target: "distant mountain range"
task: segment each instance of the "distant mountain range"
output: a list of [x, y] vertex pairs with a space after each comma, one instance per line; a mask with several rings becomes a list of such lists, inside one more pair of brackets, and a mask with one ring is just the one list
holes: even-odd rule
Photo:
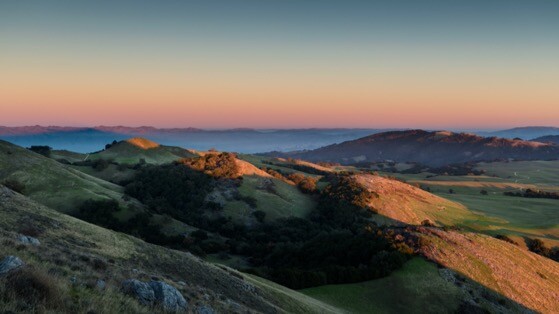
[[[150, 126], [133, 127], [119, 126], [73, 127], [51, 126], [33, 126], [11, 127], [0, 126], [0, 138], [21, 146], [27, 147], [33, 145], [47, 145], [57, 149], [64, 149], [84, 153], [96, 151], [104, 148], [105, 144], [134, 137], [143, 137], [148, 138], [164, 145], [178, 146], [198, 150], [207, 150], [213, 148], [224, 151], [233, 151], [243, 153], [254, 153], [272, 151], [285, 152], [294, 151], [311, 150], [330, 145], [358, 139], [364, 137], [388, 131], [397, 131], [403, 129], [318, 129], [284, 129], [270, 130], [243, 128], [219, 130], [209, 130], [194, 128], [157, 128]], [[548, 142], [557, 142], [558, 140], [548, 136], [559, 135], [559, 128], [533, 126], [486, 132], [473, 132], [479, 136], [529, 140]]]
[[0, 138], [21, 146], [42, 145], [47, 145], [57, 149], [63, 149], [85, 153], [99, 150], [114, 140], [119, 141], [132, 137], [145, 137], [165, 145], [171, 145], [200, 150], [207, 150], [213, 148], [220, 150], [247, 153], [270, 151], [288, 151], [310, 149], [354, 139], [388, 130], [384, 129], [293, 129], [271, 130], [241, 129], [215, 130], [205, 130], [193, 128], [156, 128], [148, 126], [140, 127], [112, 126], [100, 126], [91, 128], [48, 126], [4, 127], [0, 126]]
[[533, 141], [541, 142], [546, 143], [552, 143], [559, 144], [559, 135], [547, 135], [549, 136], [544, 136], [533, 139]]
[[314, 150], [288, 153], [268, 153], [272, 156], [298, 158], [311, 161], [319, 161], [338, 162], [344, 164], [349, 164], [359, 162], [376, 161], [416, 162], [431, 166], [440, 166], [457, 163], [506, 159], [528, 160], [555, 159], [559, 158], [559, 145], [537, 142], [490, 137], [484, 137], [467, 133], [456, 133], [445, 131], [439, 131], [433, 132], [421, 130], [412, 130], [408, 131], [394, 131], [371, 135], [359, 139], [331, 145]]
[[494, 131], [484, 132], [474, 132], [478, 135], [486, 137], [492, 137], [492, 136], [511, 139], [518, 138], [526, 140], [529, 140], [544, 136], [553, 135], [559, 135], [559, 128], [555, 127], [535, 126], [530, 126], [526, 127], [519, 127], [510, 129]]

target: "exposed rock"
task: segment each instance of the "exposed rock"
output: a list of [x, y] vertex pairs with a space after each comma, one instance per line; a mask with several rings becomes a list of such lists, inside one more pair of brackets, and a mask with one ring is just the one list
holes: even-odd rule
[[6, 274], [11, 271], [20, 267], [24, 266], [25, 264], [21, 259], [15, 256], [7, 256], [7, 257], [3, 259], [0, 263], [0, 276]]
[[188, 303], [177, 289], [161, 281], [152, 281], [148, 284], [153, 290], [155, 297], [156, 303], [162, 306], [165, 310], [172, 311], [187, 311]]
[[196, 313], [199, 314], [214, 314], [216, 313], [214, 309], [206, 305], [202, 306], [198, 306], [196, 309]]
[[155, 295], [154, 291], [150, 285], [144, 282], [134, 279], [125, 280], [122, 284], [122, 288], [123, 292], [136, 298], [141, 304], [146, 305], [153, 305], [155, 299]]
[[27, 245], [38, 246], [40, 245], [40, 241], [37, 239], [33, 237], [22, 235], [21, 234], [18, 238], [18, 241], [22, 244]]
[[106, 286], [106, 282], [103, 280], [99, 279], [96, 281], [96, 285], [95, 285], [98, 290], [105, 290]]
[[179, 281], [177, 284], [183, 287], [186, 286], [186, 282], [182, 281]]

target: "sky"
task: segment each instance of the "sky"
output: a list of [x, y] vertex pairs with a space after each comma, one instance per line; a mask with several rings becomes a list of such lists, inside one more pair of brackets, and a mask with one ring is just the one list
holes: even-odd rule
[[412, 1], [251, 0], [195, 1], [50, 1], [0, 0], [0, 126], [59, 125], [79, 126], [114, 125], [172, 127], [227, 128], [237, 127], [274, 128], [316, 127], [494, 128], [534, 125], [559, 126], [559, 1], [474, 0]]

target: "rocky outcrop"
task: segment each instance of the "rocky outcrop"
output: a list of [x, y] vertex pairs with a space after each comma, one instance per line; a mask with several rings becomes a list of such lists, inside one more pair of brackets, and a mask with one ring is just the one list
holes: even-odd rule
[[156, 305], [161, 307], [167, 311], [180, 312], [185, 312], [188, 307], [188, 303], [180, 292], [175, 288], [162, 281], [152, 281], [148, 283], [134, 279], [130, 279], [122, 282], [122, 289], [125, 293], [134, 297], [142, 304], [148, 306]]
[[186, 311], [188, 304], [180, 292], [175, 288], [161, 281], [153, 281], [148, 284], [153, 289], [155, 296], [155, 302], [163, 307], [166, 311]]
[[19, 258], [15, 256], [7, 256], [7, 257], [3, 259], [0, 263], [0, 276], [4, 275], [10, 272], [11, 271], [21, 267], [25, 265], [25, 263]]
[[37, 239], [33, 237], [22, 235], [21, 234], [18, 238], [18, 240], [21, 244], [26, 245], [36, 246], [40, 246], [40, 241]]
[[136, 298], [141, 304], [149, 306], [153, 305], [155, 300], [155, 294], [153, 290], [149, 284], [135, 279], [125, 280], [122, 284], [122, 288], [123, 292]]

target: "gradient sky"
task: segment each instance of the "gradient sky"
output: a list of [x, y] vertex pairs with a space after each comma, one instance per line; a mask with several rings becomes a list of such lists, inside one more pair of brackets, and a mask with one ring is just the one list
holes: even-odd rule
[[449, 128], [492, 128], [532, 125], [559, 125], [559, 1], [455, 1], [330, 1], [326, 0], [122, 1], [50, 1], [0, 0], [0, 125], [151, 125], [163, 127], [196, 127], [215, 128], [238, 127], [274, 128], [281, 127], [397, 127]]

